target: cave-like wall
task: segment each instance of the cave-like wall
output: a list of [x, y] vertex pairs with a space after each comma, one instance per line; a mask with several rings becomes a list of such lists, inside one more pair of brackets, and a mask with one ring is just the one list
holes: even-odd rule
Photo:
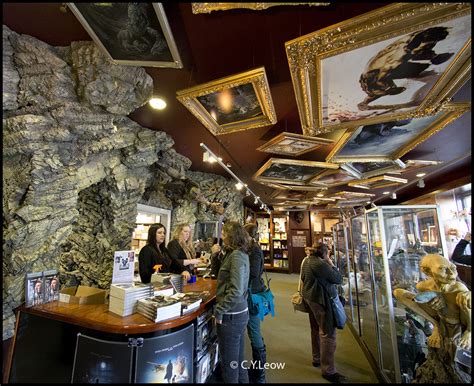
[[53, 47], [30, 36], [17, 34], [3, 25], [3, 313], [3, 340], [13, 336], [15, 319], [13, 310], [24, 302], [25, 273], [55, 268], [60, 270], [61, 285], [81, 284], [107, 288], [111, 279], [113, 251], [129, 248], [139, 202], [171, 209], [182, 218], [199, 218], [201, 209], [187, 189], [190, 184], [200, 187], [208, 200], [214, 200], [215, 193], [204, 189], [222, 189], [216, 200], [228, 201], [225, 218], [242, 220], [242, 197], [230, 196], [232, 183], [224, 178], [188, 171], [192, 163], [173, 149], [174, 142], [168, 134], [145, 129], [126, 116], [148, 100], [153, 91], [153, 82], [143, 68], [114, 65], [90, 42], [74, 42], [68, 47]]

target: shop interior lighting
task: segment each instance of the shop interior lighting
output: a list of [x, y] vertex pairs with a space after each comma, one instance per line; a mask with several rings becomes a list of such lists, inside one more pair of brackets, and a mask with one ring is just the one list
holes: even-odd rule
[[384, 195], [387, 195], [391, 193], [388, 191], [383, 192]]
[[420, 178], [425, 176], [427, 174], [425, 173], [419, 173], [415, 175], [417, 176], [416, 177]]
[[397, 199], [397, 194], [394, 192], [392, 192], [391, 197], [393, 199]]
[[153, 108], [158, 110], [162, 110], [166, 108], [167, 104], [166, 104], [165, 100], [159, 97], [153, 97], [155, 98], [151, 98], [148, 103]]
[[212, 158], [220, 165], [235, 179], [236, 183], [236, 187], [241, 186], [242, 187], [238, 190], [242, 190], [245, 186], [245, 192], [246, 196], [252, 195], [254, 198], [254, 204], [256, 205], [260, 203], [260, 209], [265, 210], [269, 215], [271, 212], [268, 207], [251, 189], [238, 178], [222, 160], [222, 158], [216, 156], [204, 143], [200, 143], [200, 146], [204, 152], [203, 159], [206, 163], [206, 157], [208, 161]]
[[423, 188], [425, 187], [425, 183], [423, 179], [420, 179], [417, 184], [417, 185], [419, 188]]

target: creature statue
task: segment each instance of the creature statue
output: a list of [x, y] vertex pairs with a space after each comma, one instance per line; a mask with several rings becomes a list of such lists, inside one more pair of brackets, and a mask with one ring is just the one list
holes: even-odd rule
[[394, 290], [394, 296], [401, 303], [433, 324], [433, 332], [426, 342], [432, 351], [431, 356], [437, 358], [436, 366], [448, 366], [455, 369], [452, 373], [461, 378], [450, 378], [456, 380], [463, 379], [454, 363], [454, 359], [457, 349], [460, 348], [470, 352], [471, 348], [471, 291], [461, 282], [456, 280], [457, 276], [456, 266], [444, 257], [436, 254], [428, 254], [421, 259], [420, 269], [429, 278], [416, 284], [418, 294], [399, 288]]

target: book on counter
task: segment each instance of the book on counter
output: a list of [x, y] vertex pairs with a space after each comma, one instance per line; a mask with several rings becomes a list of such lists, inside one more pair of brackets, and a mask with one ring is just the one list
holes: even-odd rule
[[129, 283], [111, 284], [110, 291], [110, 296], [113, 296], [117, 298], [131, 298], [139, 296], [143, 294], [147, 296], [153, 296], [153, 286], [150, 284], [146, 284], [139, 282], [133, 282]]
[[209, 291], [204, 291], [202, 292], [194, 292], [178, 293], [172, 296], [172, 297], [180, 300], [182, 305], [182, 313], [183, 315], [187, 313], [191, 312], [197, 309], [201, 305], [202, 301], [206, 299], [209, 295]]
[[166, 296], [170, 296], [174, 294], [175, 292], [172, 285], [170, 284], [162, 284], [154, 283], [153, 286], [154, 292], [153, 296], [157, 296], [159, 295]]
[[181, 302], [177, 299], [167, 296], [158, 295], [158, 296], [149, 297], [147, 298], [139, 299], [137, 303], [137, 312], [148, 318], [149, 318], [156, 322], [157, 322], [182, 316], [181, 315]]

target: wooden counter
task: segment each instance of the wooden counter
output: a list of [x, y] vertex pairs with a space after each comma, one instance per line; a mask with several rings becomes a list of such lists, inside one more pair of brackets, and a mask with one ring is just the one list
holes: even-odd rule
[[181, 326], [193, 320], [205, 310], [207, 305], [215, 299], [217, 280], [199, 278], [196, 283], [188, 284], [184, 286], [184, 292], [195, 291], [210, 291], [210, 296], [204, 301], [203, 301], [198, 309], [181, 317], [157, 323], [137, 313], [124, 317], [108, 311], [109, 304], [86, 305], [70, 304], [57, 301], [28, 308], [22, 307], [20, 311], [32, 314], [104, 332], [120, 334], [139, 334], [165, 330]]

